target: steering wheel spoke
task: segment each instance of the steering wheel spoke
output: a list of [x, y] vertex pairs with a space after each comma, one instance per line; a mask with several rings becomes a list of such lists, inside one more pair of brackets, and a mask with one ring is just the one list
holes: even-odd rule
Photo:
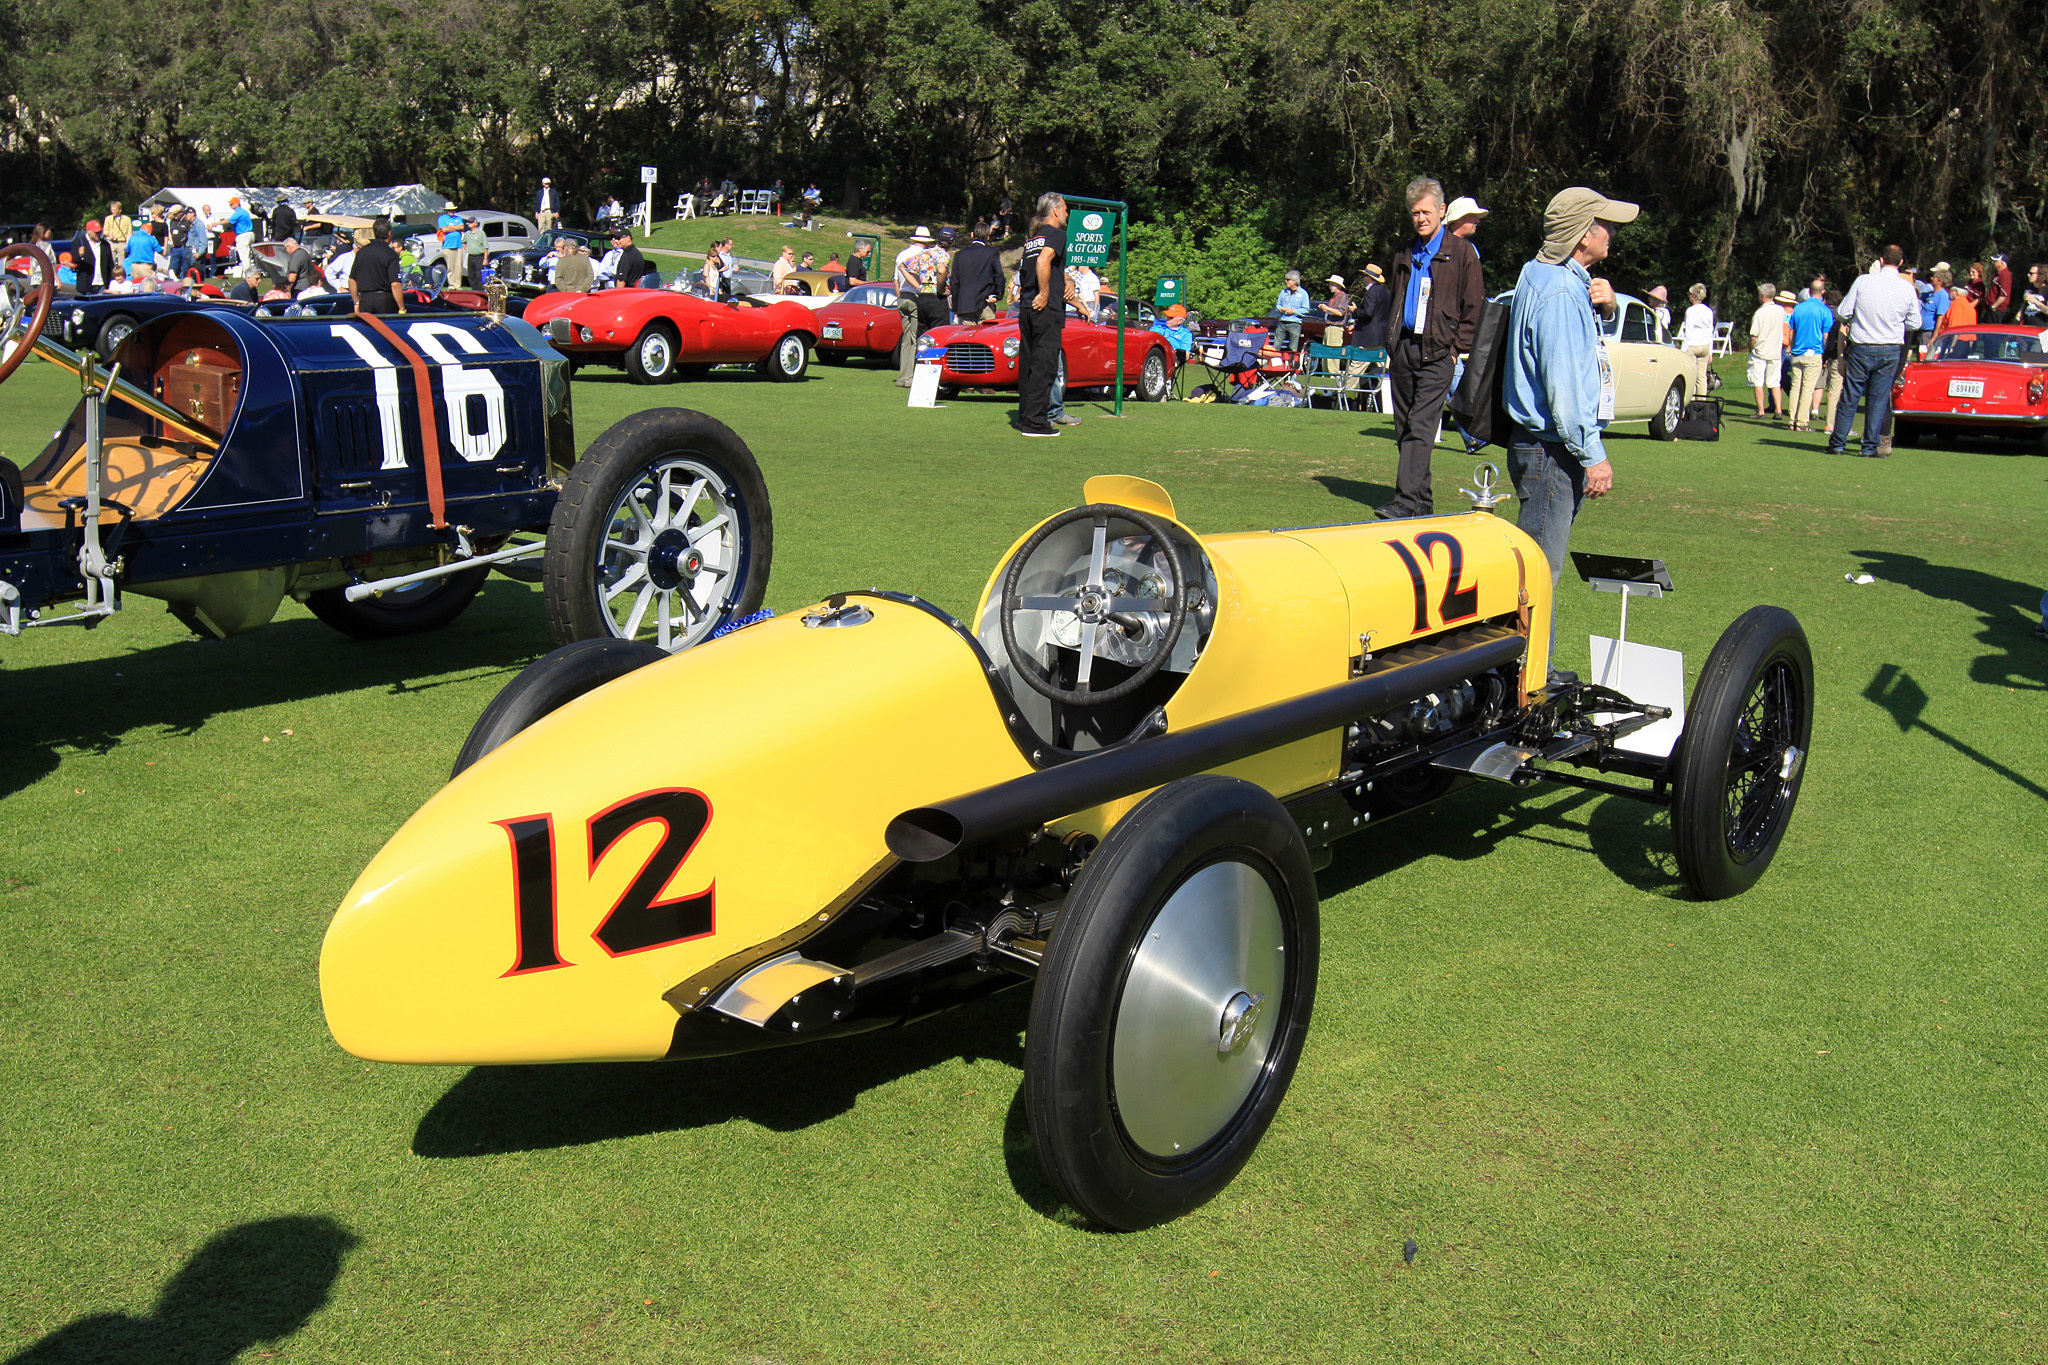
[[[1055, 701], [1074, 706], [1098, 705], [1124, 697], [1154, 677], [1170, 658], [1186, 621], [1188, 594], [1178, 586], [1187, 578], [1181, 550], [1167, 530], [1144, 512], [1111, 504], [1099, 504], [1074, 509], [1048, 521], [1017, 551], [1005, 573], [999, 598], [1001, 635], [1013, 668], [1028, 686]], [[1150, 551], [1163, 556], [1172, 587], [1159, 597], [1118, 596], [1104, 579], [1126, 582], [1122, 574], [1110, 575], [1109, 552], [1112, 521], [1128, 522], [1142, 533]], [[1033, 558], [1054, 534], [1079, 522], [1090, 525], [1089, 550], [1081, 582], [1061, 593], [1024, 595], [1019, 591], [1027, 566], [1045, 571]], [[1078, 630], [1060, 637], [1078, 642], [1074, 687], [1061, 687], [1048, 666], [1018, 642], [1015, 621], [1025, 611], [1071, 616]], [[1121, 680], [1105, 687], [1096, 687], [1096, 659], [1100, 657], [1130, 670]], [[1072, 560], [1061, 569], [1070, 584], [1077, 570]], [[1040, 637], [1041, 645], [1054, 641], [1050, 632]], [[1163, 628], [1154, 627], [1161, 614], [1168, 618]], [[1104, 653], [1112, 642], [1127, 647]], [[1105, 625], [1116, 633], [1105, 638]]]

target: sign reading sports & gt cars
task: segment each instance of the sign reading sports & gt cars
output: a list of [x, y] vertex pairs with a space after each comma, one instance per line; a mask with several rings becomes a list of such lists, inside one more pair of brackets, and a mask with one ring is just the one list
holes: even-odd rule
[[1107, 263], [1110, 240], [1116, 226], [1115, 214], [1091, 209], [1073, 215], [1069, 223], [1067, 253], [1069, 265], [1099, 267]]

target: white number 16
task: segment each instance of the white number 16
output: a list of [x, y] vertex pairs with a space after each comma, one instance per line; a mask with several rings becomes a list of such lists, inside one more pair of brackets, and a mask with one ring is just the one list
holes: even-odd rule
[[[416, 322], [407, 329], [407, 336], [434, 362], [441, 376], [443, 407], [447, 429], [459, 454], [468, 462], [490, 461], [505, 444], [507, 433], [506, 403], [501, 383], [488, 369], [464, 367], [445, 343], [451, 341], [467, 354], [485, 354], [486, 347], [475, 336], [447, 322]], [[405, 463], [396, 363], [379, 352], [369, 339], [355, 324], [335, 324], [330, 331], [371, 367], [384, 456], [380, 470], [404, 469]], [[471, 426], [469, 398], [473, 395], [483, 398], [484, 422], [481, 432]]]

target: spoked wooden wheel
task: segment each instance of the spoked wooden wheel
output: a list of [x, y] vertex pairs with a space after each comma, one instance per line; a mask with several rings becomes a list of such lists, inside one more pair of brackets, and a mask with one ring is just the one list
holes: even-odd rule
[[765, 481], [745, 444], [724, 425], [699, 413], [667, 408], [634, 414], [603, 434], [572, 470], [555, 509], [542, 570], [550, 625], [559, 643], [595, 638], [646, 639], [671, 652], [699, 643], [724, 623], [757, 610], [766, 591], [772, 547], [772, 523]]

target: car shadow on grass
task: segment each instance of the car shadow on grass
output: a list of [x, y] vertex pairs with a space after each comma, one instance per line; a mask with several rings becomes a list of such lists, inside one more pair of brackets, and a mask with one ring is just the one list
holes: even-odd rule
[[1488, 783], [1471, 785], [1421, 809], [1394, 818], [1394, 833], [1367, 831], [1335, 844], [1331, 864], [1317, 875], [1321, 895], [1327, 900], [1424, 857], [1437, 856], [1462, 861], [1485, 857], [1511, 838], [1535, 841], [1580, 857], [1589, 850], [1618, 878], [1640, 891], [1672, 899], [1684, 899], [1684, 886], [1677, 872], [1667, 818], [1652, 804], [1586, 790], [1561, 788], [1559, 799], [1532, 806], [1527, 796], [1504, 786]]
[[[194, 638], [136, 648], [120, 648], [121, 617], [115, 617], [97, 638], [110, 646], [102, 656], [27, 667], [12, 663], [4, 670], [9, 703], [0, 717], [0, 797], [28, 786], [55, 770], [67, 749], [108, 754], [132, 731], [155, 729], [178, 735], [196, 734], [212, 718], [246, 709], [376, 687], [397, 695], [489, 675], [510, 676], [552, 646], [537, 589], [493, 577], [462, 617], [442, 630], [379, 641], [354, 641], [315, 619], [282, 620], [224, 642]], [[148, 610], [150, 600], [131, 596], [127, 611]]]
[[1392, 500], [1396, 493], [1395, 487], [1331, 475], [1317, 475], [1313, 478], [1333, 495], [1358, 503], [1369, 509], [1374, 509]]
[[227, 1365], [258, 1345], [282, 1342], [297, 1333], [326, 1304], [347, 1253], [359, 1239], [334, 1219], [322, 1216], [290, 1216], [242, 1224], [216, 1235], [190, 1257], [165, 1285], [151, 1314], [142, 1318], [109, 1312], [73, 1321], [8, 1359], [10, 1365], [151, 1365], [172, 1361], [201, 1365]]
[[1863, 570], [1881, 581], [1897, 583], [1931, 597], [1954, 602], [1978, 614], [1981, 625], [1975, 639], [1994, 650], [1972, 661], [1968, 675], [1976, 683], [2035, 691], [2048, 691], [2048, 647], [2034, 636], [2045, 584], [2028, 584], [1967, 568], [1935, 564], [1920, 557], [1887, 550], [1863, 549], [1852, 552], [1864, 561]]
[[432, 1106], [417, 1126], [411, 1149], [421, 1157], [452, 1159], [571, 1147], [622, 1138], [716, 1126], [738, 1118], [778, 1132], [798, 1131], [846, 1114], [864, 1093], [953, 1059], [993, 1063], [1022, 1071], [1021, 1039], [1029, 991], [1010, 990], [907, 1026], [728, 1057], [645, 1063], [609, 1063], [473, 1068]]

